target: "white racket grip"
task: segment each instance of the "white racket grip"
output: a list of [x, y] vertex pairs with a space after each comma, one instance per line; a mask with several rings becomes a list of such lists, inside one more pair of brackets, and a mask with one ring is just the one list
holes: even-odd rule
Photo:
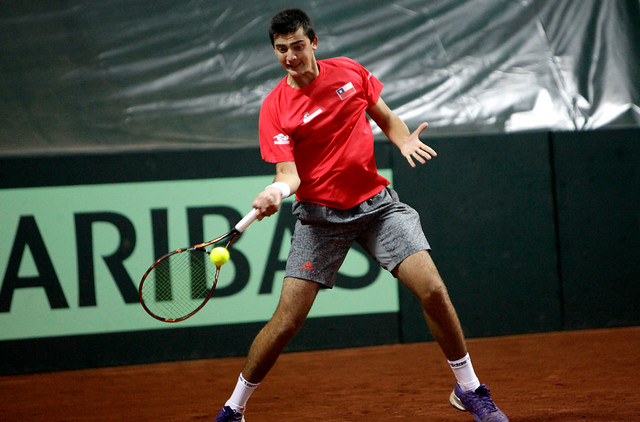
[[239, 232], [241, 233], [251, 224], [256, 220], [257, 216], [257, 210], [254, 208], [248, 213], [235, 225], [235, 229]]

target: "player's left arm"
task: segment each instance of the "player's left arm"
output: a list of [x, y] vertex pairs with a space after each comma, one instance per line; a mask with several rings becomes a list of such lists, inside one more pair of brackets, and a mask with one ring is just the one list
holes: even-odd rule
[[367, 109], [367, 114], [371, 117], [390, 140], [394, 144], [399, 148], [402, 154], [407, 160], [412, 167], [416, 166], [414, 159], [423, 164], [438, 154], [432, 148], [422, 142], [419, 137], [429, 124], [423, 122], [415, 131], [411, 133], [404, 121], [397, 116], [380, 97], [376, 103]]

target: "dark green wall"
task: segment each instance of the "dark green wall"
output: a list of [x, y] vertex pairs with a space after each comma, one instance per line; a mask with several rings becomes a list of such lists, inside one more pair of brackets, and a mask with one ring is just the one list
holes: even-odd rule
[[[484, 336], [640, 324], [640, 308], [637, 304], [640, 292], [640, 130], [634, 129], [562, 133], [527, 133], [508, 135], [441, 138], [429, 140], [440, 156], [425, 166], [412, 171], [395, 152], [393, 166], [396, 187], [402, 197], [421, 213], [423, 226], [432, 245], [434, 258], [448, 286], [467, 336]], [[401, 292], [402, 341], [420, 341], [425, 324], [419, 307], [407, 291]]]
[[640, 324], [640, 199], [640, 130], [625, 130], [554, 134], [553, 151], [556, 178], [560, 268], [565, 314], [564, 327], [572, 329]]
[[[440, 154], [427, 165], [412, 169], [389, 142], [375, 144], [379, 168], [393, 168], [395, 186], [402, 199], [420, 211], [424, 228], [432, 246], [434, 259], [448, 286], [468, 337], [476, 337], [640, 324], [640, 201], [640, 129], [561, 133], [536, 132], [507, 135], [425, 138]], [[0, 342], [0, 374], [31, 372], [173, 360], [243, 355], [262, 324], [242, 324], [232, 326], [189, 328], [22, 340]], [[0, 189], [28, 187], [186, 179], [272, 174], [273, 166], [262, 162], [257, 148], [227, 149], [204, 148], [196, 150], [170, 150], [113, 154], [98, 153], [0, 157]], [[310, 319], [287, 351], [421, 341], [430, 339], [422, 313], [413, 297], [400, 288], [400, 313]], [[160, 341], [168, 342], [162, 349], [153, 346]]]
[[[395, 184], [400, 196], [420, 212], [424, 229], [433, 248], [432, 255], [449, 289], [467, 334], [471, 336], [484, 336], [562, 329], [562, 316], [555, 236], [551, 165], [549, 158], [549, 139], [546, 133], [434, 139], [427, 142], [438, 152], [438, 157], [425, 165], [413, 170], [405, 164], [400, 156], [394, 162]], [[421, 340], [415, 327], [424, 322], [420, 311], [403, 309], [403, 339], [407, 341]], [[403, 302], [411, 302], [408, 293], [403, 291]]]

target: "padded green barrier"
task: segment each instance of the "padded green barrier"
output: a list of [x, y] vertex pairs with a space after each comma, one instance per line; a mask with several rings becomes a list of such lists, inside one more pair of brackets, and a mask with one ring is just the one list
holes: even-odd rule
[[[557, 268], [551, 171], [549, 157], [548, 133], [528, 133], [512, 135], [439, 138], [425, 140], [439, 153], [437, 158], [416, 169], [410, 168], [399, 154], [394, 161], [394, 181], [401, 198], [416, 208], [421, 215], [423, 226], [432, 247], [432, 255], [448, 287], [467, 336], [483, 336], [556, 330], [562, 327], [560, 292]], [[426, 325], [418, 304], [406, 290], [401, 289], [402, 337], [404, 341], [419, 341], [425, 338]]]
[[[394, 185], [403, 200], [419, 210], [435, 261], [447, 284], [468, 338], [472, 337], [639, 324], [640, 233], [640, 129], [568, 133], [528, 133], [505, 135], [424, 139], [439, 152], [437, 158], [413, 170], [389, 142], [375, 144], [380, 169], [392, 168]], [[272, 166], [261, 162], [256, 148], [227, 150], [171, 150], [109, 154], [78, 154], [0, 157], [0, 190], [51, 186], [96, 185], [173, 180], [273, 174]], [[0, 373], [15, 373], [244, 354], [260, 322], [195, 330], [214, 330], [217, 336], [235, 332], [230, 348], [214, 349], [206, 341], [183, 348], [180, 341], [193, 335], [193, 328], [171, 330], [175, 343], [166, 352], [142, 355], [129, 347], [131, 338], [140, 339], [140, 344], [153, 343], [163, 330], [153, 330], [13, 340], [0, 342]], [[399, 312], [310, 319], [288, 350], [302, 350], [430, 340], [420, 307], [406, 289], [399, 289]]]
[[553, 133], [558, 197], [558, 215], [560, 239], [560, 258], [566, 319], [565, 328], [573, 329], [640, 324], [640, 219], [640, 129], [608, 130], [579, 133]]

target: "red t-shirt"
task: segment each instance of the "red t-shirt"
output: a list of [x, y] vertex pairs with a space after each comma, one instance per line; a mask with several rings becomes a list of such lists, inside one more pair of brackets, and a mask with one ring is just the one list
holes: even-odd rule
[[262, 157], [265, 161], [275, 163], [286, 161], [295, 161], [301, 184], [295, 195], [299, 201], [310, 202], [340, 209], [349, 209], [378, 193], [390, 182], [377, 173], [374, 154], [372, 129], [366, 115], [366, 109], [378, 101], [383, 84], [361, 65], [351, 59], [341, 57], [318, 61], [320, 75], [306, 86], [300, 89], [293, 88], [286, 83], [286, 76], [263, 101], [259, 121], [259, 134]]

